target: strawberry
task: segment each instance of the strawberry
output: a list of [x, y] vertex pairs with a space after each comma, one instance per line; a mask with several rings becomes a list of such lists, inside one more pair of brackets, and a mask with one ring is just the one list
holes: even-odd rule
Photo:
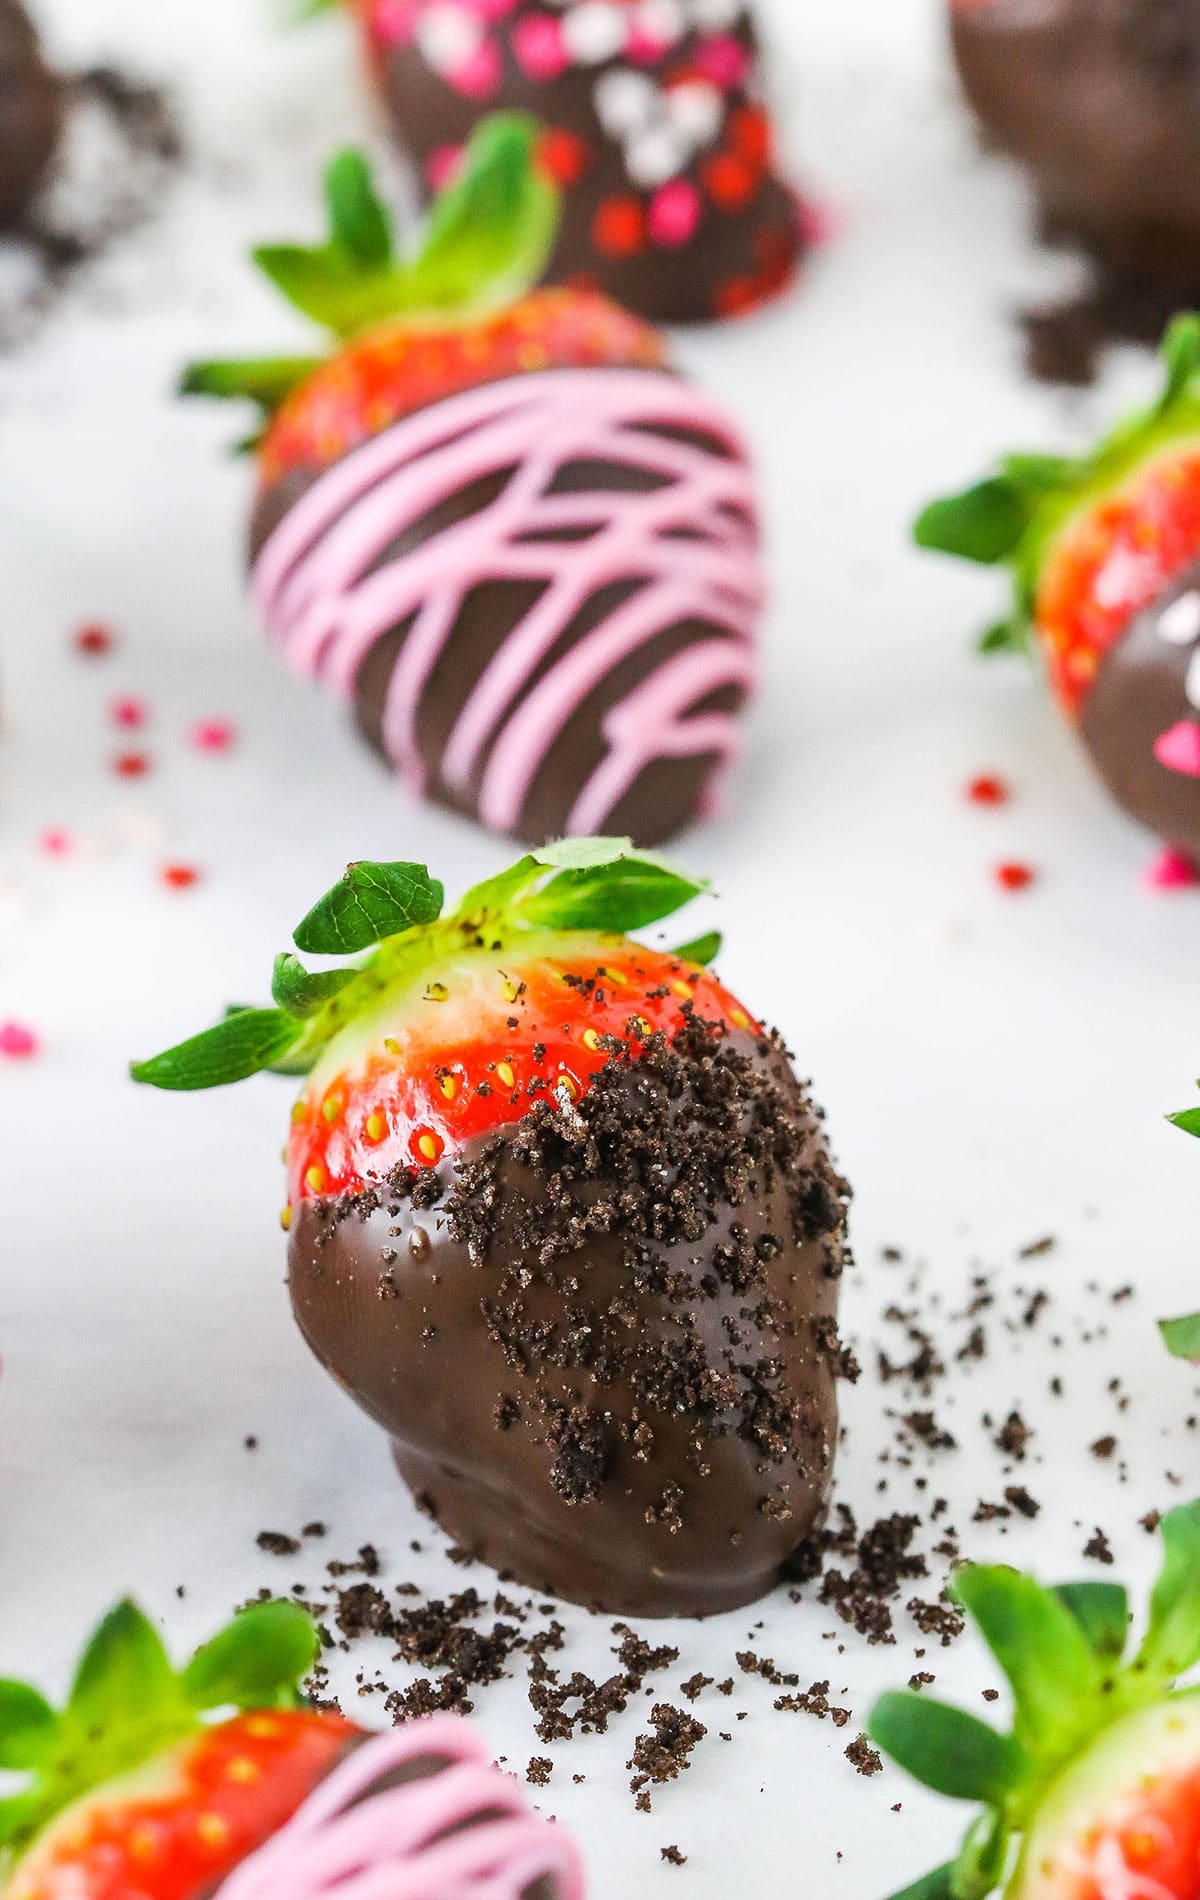
[[24, 1777], [24, 1785], [0, 1804], [0, 1881], [9, 1900], [199, 1900], [292, 1816], [348, 1750], [358, 1732], [339, 1716], [316, 1712], [300, 1703], [297, 1686], [316, 1658], [316, 1633], [307, 1616], [292, 1603], [272, 1602], [250, 1606], [176, 1672], [154, 1627], [135, 1605], [126, 1600], [104, 1619], [83, 1652], [66, 1705], [57, 1712], [32, 1686], [0, 1680], [0, 1767]]
[[[917, 545], [1012, 571], [1016, 591], [1013, 613], [982, 636], [982, 651], [1040, 648], [1051, 686], [1118, 802], [1190, 861], [1200, 858], [1200, 663], [1192, 664], [1200, 619], [1200, 317], [1186, 315], [1174, 321], [1164, 341], [1166, 384], [1156, 403], [1123, 421], [1091, 454], [1076, 459], [1024, 453], [1006, 458], [997, 474], [954, 497], [932, 503], [915, 523]], [[1155, 880], [1162, 888], [1181, 881], [1163, 861]]]
[[168, 1089], [208, 1088], [281, 1063], [307, 1077], [292, 1114], [288, 1153], [289, 1206], [307, 1196], [354, 1193], [402, 1168], [430, 1168], [474, 1138], [518, 1121], [540, 1097], [570, 1108], [616, 1052], [636, 1054], [653, 1034], [670, 1038], [691, 1015], [738, 1030], [758, 1029], [747, 1012], [704, 966], [720, 940], [709, 937], [671, 953], [647, 949], [619, 934], [672, 913], [704, 887], [653, 857], [634, 853], [628, 840], [575, 840], [522, 859], [511, 871], [467, 893], [452, 916], [441, 917], [443, 890], [421, 865], [355, 863], [294, 933], [298, 949], [318, 953], [375, 950], [366, 963], [312, 974], [289, 952], [276, 959], [273, 1011], [244, 1010], [175, 1050], [133, 1067], [134, 1079]]
[[553, 368], [660, 368], [666, 355], [661, 334], [597, 293], [571, 289], [533, 290], [558, 223], [559, 194], [535, 162], [539, 131], [533, 121], [519, 114], [496, 114], [478, 126], [457, 182], [439, 197], [415, 256], [397, 258], [392, 225], [361, 154], [350, 149], [336, 157], [325, 175], [331, 234], [322, 246], [270, 245], [255, 249], [255, 263], [298, 309], [333, 333], [337, 344], [331, 356], [195, 363], [182, 378], [183, 394], [255, 400], [264, 412], [264, 427], [256, 442], [262, 488], [299, 469], [320, 470], [409, 414], [455, 394], [520, 373]]
[[870, 1734], [908, 1772], [939, 1793], [984, 1803], [956, 1859], [907, 1889], [895, 1900], [981, 1900], [1001, 1888], [1010, 1900], [1194, 1900], [1200, 1889], [1200, 1694], [1175, 1685], [1200, 1659], [1200, 1508], [1200, 1502], [1178, 1508], [1161, 1521], [1165, 1556], [1142, 1642], [1128, 1657], [1129, 1606], [1121, 1586], [1089, 1582], [1051, 1590], [1007, 1567], [968, 1566], [956, 1577], [952, 1592], [974, 1619], [1012, 1687], [1013, 1731], [1006, 1737], [975, 1717], [910, 1691], [883, 1696], [871, 1715]]

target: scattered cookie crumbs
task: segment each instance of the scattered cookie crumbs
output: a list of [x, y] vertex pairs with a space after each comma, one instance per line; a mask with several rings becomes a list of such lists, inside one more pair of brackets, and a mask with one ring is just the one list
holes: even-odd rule
[[649, 1787], [674, 1780], [689, 1767], [691, 1754], [708, 1731], [694, 1717], [668, 1703], [656, 1703], [649, 1712], [652, 1732], [640, 1734], [635, 1741], [632, 1755], [626, 1766], [634, 1771], [629, 1785], [639, 1812], [651, 1812]]
[[261, 1530], [256, 1538], [257, 1548], [276, 1556], [289, 1556], [298, 1553], [302, 1548], [300, 1540], [284, 1533], [268, 1530]]
[[526, 1781], [534, 1786], [543, 1787], [549, 1784], [552, 1774], [554, 1765], [552, 1760], [545, 1756], [532, 1756], [526, 1770]]
[[882, 1771], [882, 1761], [880, 1755], [870, 1744], [865, 1734], [860, 1734], [844, 1751], [846, 1758], [860, 1775], [867, 1778], [873, 1777]]
[[1108, 1566], [1114, 1565], [1114, 1557], [1108, 1537], [1100, 1527], [1096, 1527], [1092, 1536], [1085, 1545], [1082, 1553], [1084, 1558]]
[[682, 1853], [677, 1845], [671, 1844], [660, 1849], [660, 1854], [662, 1861], [675, 1866], [683, 1866], [687, 1864], [687, 1857]]

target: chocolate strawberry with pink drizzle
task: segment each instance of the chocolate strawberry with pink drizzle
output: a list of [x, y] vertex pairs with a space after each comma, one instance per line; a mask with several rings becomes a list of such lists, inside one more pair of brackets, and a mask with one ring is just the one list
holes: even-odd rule
[[755, 486], [742, 444], [722, 408], [671, 372], [660, 335], [598, 295], [563, 289], [529, 292], [554, 238], [558, 197], [534, 167], [535, 127], [523, 118], [499, 117], [476, 131], [461, 180], [435, 206], [419, 254], [398, 262], [388, 221], [360, 157], [343, 153], [327, 176], [333, 231], [324, 247], [260, 249], [257, 261], [295, 303], [341, 339], [331, 358], [196, 365], [184, 381], [190, 393], [255, 397], [266, 411], [251, 536], [254, 590], [272, 638], [293, 667], [324, 682], [352, 707], [360, 727], [410, 788], [528, 841], [613, 828], [653, 845], [708, 809], [739, 744], [739, 714], [755, 679], [754, 641], [764, 595]]
[[674, 913], [701, 886], [625, 840], [571, 840], [527, 857], [442, 916], [442, 888], [417, 864], [356, 864], [296, 930], [296, 947], [311, 953], [371, 951], [367, 960], [313, 973], [289, 952], [276, 961], [274, 1010], [246, 1010], [133, 1071], [136, 1079], [167, 1089], [208, 1088], [271, 1067], [305, 1075], [288, 1142], [289, 1281], [296, 1318], [315, 1353], [391, 1438], [401, 1475], [460, 1545], [527, 1584], [620, 1614], [698, 1614], [740, 1606], [770, 1589], [825, 1510], [836, 1436], [835, 1377], [849, 1368], [835, 1331], [848, 1190], [831, 1163], [819, 1117], [780, 1043], [708, 970], [714, 939], [654, 950], [624, 935]]
[[655, 323], [693, 323], [738, 316], [779, 295], [794, 279], [804, 242], [802, 207], [775, 162], [774, 127], [763, 84], [763, 53], [752, 8], [743, 0], [350, 0], [366, 46], [371, 71], [398, 141], [415, 162], [426, 188], [435, 192], [452, 172], [481, 114], [497, 109], [528, 111], [543, 125], [538, 161], [564, 190], [564, 220], [546, 271], [548, 281], [595, 287]]
[[567, 1834], [535, 1817], [514, 1779], [498, 1770], [467, 1723], [445, 1715], [373, 1737], [335, 1711], [305, 1704], [299, 1687], [320, 1649], [315, 1626], [294, 1602], [252, 1605], [176, 1671], [155, 1628], [133, 1602], [125, 1601], [104, 1619], [84, 1650], [66, 1706], [57, 1711], [28, 1683], [0, 1679], [0, 1751], [14, 1787], [0, 1807], [0, 1884], [8, 1900], [334, 1900], [365, 1900], [385, 1894], [411, 1900], [583, 1900], [580, 1858]]
[[1038, 649], [1053, 689], [1109, 790], [1131, 816], [1164, 840], [1150, 879], [1163, 890], [1200, 881], [1200, 317], [1181, 316], [1165, 338], [1166, 382], [1157, 400], [1118, 425], [1092, 452], [1077, 458], [1039, 454], [1009, 455], [994, 474], [961, 494], [932, 503], [916, 524], [920, 546], [1012, 570], [1016, 593], [1012, 614], [983, 636], [984, 649]]

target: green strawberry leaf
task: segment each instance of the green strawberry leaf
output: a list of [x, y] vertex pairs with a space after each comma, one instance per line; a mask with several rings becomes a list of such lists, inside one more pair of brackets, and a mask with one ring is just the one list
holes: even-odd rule
[[1159, 1322], [1160, 1333], [1169, 1352], [1178, 1359], [1200, 1363], [1200, 1313]]
[[545, 867], [536, 856], [527, 855], [506, 871], [479, 883], [464, 894], [456, 908], [455, 915], [467, 919], [492, 917], [516, 904], [522, 895], [544, 879]]
[[1183, 313], [1172, 320], [1163, 339], [1162, 353], [1167, 369], [1167, 377], [1158, 408], [1160, 416], [1170, 410], [1190, 391], [1190, 387], [1200, 368], [1200, 316], [1194, 313]]
[[1019, 548], [1030, 522], [1030, 505], [1019, 484], [1003, 477], [993, 477], [955, 496], [934, 501], [922, 511], [913, 529], [916, 544], [923, 549], [954, 555], [984, 565], [996, 565], [1006, 560]]
[[429, 310], [484, 310], [502, 307], [516, 300], [542, 276], [557, 235], [561, 206], [558, 190], [535, 166], [540, 129], [535, 119], [520, 113], [497, 113], [480, 122], [470, 140], [460, 177], [434, 203], [419, 252], [407, 271], [411, 307]]
[[1163, 1518], [1160, 1528], [1165, 1550], [1163, 1566], [1153, 1592], [1147, 1632], [1131, 1670], [1143, 1678], [1148, 1695], [1174, 1682], [1200, 1661], [1200, 1501], [1178, 1507]]
[[955, 1863], [947, 1863], [917, 1881], [891, 1897], [891, 1900], [955, 1900], [953, 1882]]
[[1096, 1656], [1109, 1663], [1117, 1663], [1124, 1652], [1128, 1636], [1130, 1616], [1127, 1591], [1121, 1585], [1099, 1582], [1058, 1586], [1054, 1593], [1068, 1610], [1083, 1632]]
[[1032, 645], [1032, 631], [1026, 617], [1015, 613], [1007, 618], [994, 623], [979, 636], [976, 643], [976, 651], [984, 657], [991, 657], [998, 654], [1015, 654], [1028, 658]]
[[46, 1760], [55, 1743], [59, 1720], [52, 1707], [31, 1685], [18, 1681], [0, 1679], [0, 1770], [23, 1771], [35, 1768]]
[[291, 952], [283, 952], [276, 957], [272, 981], [272, 997], [279, 1008], [292, 1017], [306, 1019], [318, 1013], [332, 997], [336, 995], [360, 973], [356, 966], [323, 972], [310, 972]]
[[712, 931], [677, 947], [672, 954], [684, 962], [688, 962], [706, 968], [712, 964], [720, 953], [723, 940], [721, 931]]
[[985, 1900], [1004, 1879], [1011, 1837], [1002, 1815], [997, 1810], [986, 1808], [969, 1828], [953, 1872], [951, 1890], [955, 1900]]
[[394, 245], [392, 224], [386, 209], [375, 190], [370, 167], [362, 152], [348, 148], [336, 156], [327, 169], [325, 184], [333, 241], [341, 246], [357, 264], [368, 270], [381, 268], [391, 263]]
[[188, 366], [180, 376], [177, 393], [186, 396], [200, 396], [222, 400], [243, 399], [256, 403], [267, 417], [273, 415], [287, 397], [313, 374], [323, 361], [318, 356], [198, 361]]
[[300, 1684], [316, 1661], [320, 1646], [315, 1626], [306, 1612], [293, 1602], [281, 1600], [250, 1605], [214, 1638], [198, 1649], [182, 1673], [183, 1692], [192, 1708], [203, 1713], [230, 1706], [245, 1710], [297, 1705]]
[[238, 1009], [217, 1025], [148, 1060], [130, 1064], [130, 1074], [136, 1082], [171, 1091], [201, 1090], [241, 1081], [278, 1063], [303, 1037], [303, 1024], [280, 1010]]
[[867, 1729], [872, 1741], [923, 1785], [952, 1798], [981, 1801], [999, 1807], [1028, 1767], [1026, 1756], [1016, 1742], [963, 1711], [910, 1691], [885, 1694], [874, 1706]]
[[349, 864], [340, 881], [309, 912], [293, 934], [298, 949], [315, 954], [341, 954], [362, 951], [414, 927], [431, 924], [440, 917], [444, 899], [443, 884], [430, 878], [425, 866], [404, 862], [384, 864], [362, 861]]
[[1170, 1115], [1166, 1118], [1170, 1123], [1184, 1132], [1194, 1137], [1200, 1137], [1200, 1106]]
[[136, 1604], [126, 1598], [106, 1616], [89, 1641], [77, 1669], [65, 1711], [65, 1720], [89, 1738], [124, 1727], [140, 1726], [164, 1714], [177, 1712], [179, 1687], [164, 1644], [157, 1630]]
[[1069, 1746], [1078, 1731], [1082, 1710], [1090, 1709], [1102, 1687], [1103, 1675], [1087, 1636], [1063, 1600], [1031, 1578], [1005, 1566], [967, 1566], [952, 1582], [952, 1594], [968, 1610], [1012, 1687], [1015, 1702], [1014, 1739], [1031, 1754], [1051, 1755]]

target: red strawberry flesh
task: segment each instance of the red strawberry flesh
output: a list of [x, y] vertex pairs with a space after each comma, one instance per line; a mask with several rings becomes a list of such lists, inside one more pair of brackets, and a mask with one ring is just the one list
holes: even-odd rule
[[676, 1034], [687, 1011], [734, 1032], [757, 1029], [749, 1014], [708, 970], [618, 937], [547, 936], [510, 950], [475, 949], [423, 967], [416, 982], [336, 1037], [312, 1074], [294, 1111], [288, 1154], [289, 1199], [357, 1191], [399, 1167], [429, 1167], [477, 1136], [521, 1119], [537, 1101], [551, 1097], [568, 1109], [613, 1054], [612, 1038], [635, 1054], [650, 1033]]

